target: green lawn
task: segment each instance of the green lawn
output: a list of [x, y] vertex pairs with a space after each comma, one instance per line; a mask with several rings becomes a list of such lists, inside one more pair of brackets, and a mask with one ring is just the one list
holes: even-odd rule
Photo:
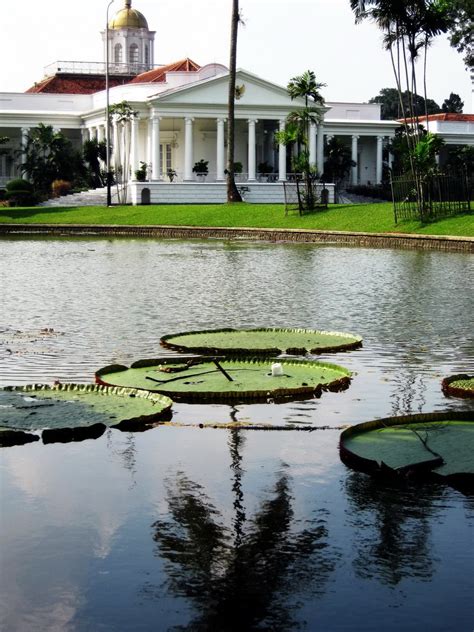
[[286, 216], [283, 205], [238, 203], [238, 204], [204, 205], [166, 205], [98, 207], [54, 208], [0, 208], [0, 223], [95, 224], [122, 225], [148, 225], [281, 228], [371, 232], [394, 232], [474, 237], [474, 215], [468, 214], [446, 219], [424, 226], [418, 222], [407, 222], [395, 225], [391, 203], [348, 205], [331, 205], [327, 210], [317, 212], [300, 217], [297, 213]]

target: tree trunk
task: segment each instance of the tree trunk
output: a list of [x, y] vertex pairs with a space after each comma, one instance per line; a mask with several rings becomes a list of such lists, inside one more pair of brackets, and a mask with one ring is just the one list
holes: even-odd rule
[[235, 137], [235, 96], [236, 74], [237, 40], [239, 17], [239, 0], [232, 0], [233, 4], [232, 9], [231, 32], [230, 51], [229, 76], [228, 109], [227, 148], [227, 202], [241, 202], [242, 198], [235, 184], [234, 165]]

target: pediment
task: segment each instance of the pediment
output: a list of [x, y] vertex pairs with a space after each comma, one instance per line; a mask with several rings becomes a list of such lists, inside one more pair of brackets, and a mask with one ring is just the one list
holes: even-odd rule
[[[171, 89], [149, 97], [151, 104], [158, 107], [162, 104], [174, 105], [207, 106], [211, 105], [227, 107], [228, 93], [228, 75], [226, 74], [177, 88]], [[236, 108], [243, 107], [266, 107], [293, 108], [304, 104], [304, 100], [291, 100], [285, 88], [262, 79], [243, 70], [239, 70], [236, 74], [236, 85], [242, 94], [236, 99]]]

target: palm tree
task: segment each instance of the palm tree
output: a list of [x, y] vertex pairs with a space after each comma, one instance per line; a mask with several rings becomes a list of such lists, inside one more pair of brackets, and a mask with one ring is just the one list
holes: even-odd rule
[[209, 499], [204, 488], [190, 480], [182, 473], [178, 473], [169, 484], [167, 498], [170, 516], [159, 520], [152, 525], [158, 555], [164, 559], [171, 589], [177, 596], [189, 599], [197, 610], [196, 616], [186, 629], [199, 630], [217, 630], [229, 632], [260, 629], [294, 630], [295, 625], [285, 599], [290, 593], [302, 591], [311, 585], [321, 592], [335, 566], [334, 554], [329, 547], [328, 531], [323, 519], [313, 520], [313, 524], [298, 531], [294, 528], [291, 481], [287, 474], [283, 474], [275, 481], [271, 497], [264, 501], [251, 519], [244, 511], [242, 484], [241, 450], [244, 440], [240, 430], [232, 429], [229, 438], [235, 516], [232, 529], [224, 525], [222, 516]]
[[289, 112], [284, 130], [276, 132], [275, 137], [277, 142], [286, 145], [297, 145], [299, 151], [293, 162], [293, 167], [297, 173], [302, 173], [305, 181], [305, 190], [302, 195], [298, 194], [300, 212], [305, 209], [312, 210], [315, 205], [315, 195], [313, 183], [315, 172], [315, 166], [310, 164], [310, 158], [308, 148], [309, 131], [310, 125], [319, 123], [322, 117], [320, 108], [324, 103], [324, 99], [318, 90], [327, 84], [317, 82], [314, 71], [308, 70], [301, 75], [293, 77], [287, 85], [288, 94], [292, 100], [304, 98], [306, 107]]
[[[423, 218], [425, 205], [423, 180], [426, 174], [419, 172], [420, 162], [415, 160], [415, 154], [421, 151], [421, 147], [417, 149], [417, 144], [425, 142], [419, 131], [419, 119], [415, 106], [414, 97], [417, 93], [416, 76], [416, 61], [424, 50], [424, 72], [423, 79], [425, 91], [425, 105], [427, 101], [426, 89], [427, 49], [434, 36], [448, 31], [450, 24], [448, 3], [443, 0], [350, 0], [351, 7], [355, 14], [357, 23], [367, 18], [375, 22], [385, 34], [384, 38], [385, 48], [389, 50], [400, 102], [401, 110], [404, 114], [406, 136], [409, 147], [410, 169], [414, 183], [419, 214]], [[403, 73], [409, 100], [409, 119], [405, 111], [403, 101], [402, 78]], [[409, 130], [410, 126], [414, 130], [412, 135]], [[425, 109], [426, 121], [428, 111]]]
[[238, 26], [240, 20], [239, 7], [239, 0], [232, 0], [231, 34], [230, 49], [229, 77], [228, 94], [228, 116], [227, 139], [227, 202], [241, 202], [242, 198], [235, 184], [234, 167], [235, 139], [235, 105], [236, 71], [237, 47]]
[[287, 86], [287, 90], [292, 100], [299, 98], [305, 98], [305, 106], [308, 107], [308, 101], [310, 97], [313, 102], [320, 105], [324, 105], [324, 99], [319, 91], [321, 88], [326, 86], [326, 84], [317, 82], [315, 74], [312, 70], [307, 70], [302, 75], [293, 77], [289, 82]]

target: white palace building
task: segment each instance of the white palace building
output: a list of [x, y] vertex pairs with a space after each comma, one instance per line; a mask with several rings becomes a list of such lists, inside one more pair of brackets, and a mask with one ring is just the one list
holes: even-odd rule
[[[140, 202], [142, 188], [150, 189], [151, 202], [222, 202], [226, 200], [225, 173], [228, 70], [224, 65], [214, 63], [202, 66], [187, 58], [165, 66], [154, 66], [154, 31], [149, 30], [146, 18], [127, 1], [109, 22], [108, 29], [102, 33], [105, 59], [108, 45], [110, 104], [128, 101], [139, 116], [131, 122], [130, 148], [131, 201]], [[29, 129], [43, 123], [59, 130], [77, 146], [87, 139], [105, 140], [105, 63], [58, 62], [46, 68], [46, 77], [23, 93], [0, 93], [0, 136], [8, 136], [9, 142], [0, 147], [0, 187], [20, 173], [21, 149]], [[291, 100], [284, 88], [240, 68], [237, 72], [238, 98], [236, 102], [236, 144], [235, 161], [242, 163], [242, 172], [237, 178], [248, 202], [279, 202], [283, 200], [282, 181], [286, 181], [289, 164], [286, 147], [275, 145], [273, 132], [284, 127], [287, 114], [303, 103]], [[333, 136], [340, 137], [350, 148], [355, 165], [350, 175], [351, 183], [380, 183], [382, 176], [383, 145], [393, 136], [399, 123], [381, 119], [379, 104], [328, 102], [322, 109], [324, 116], [321, 125], [311, 127], [309, 140], [310, 158], [323, 173], [325, 143]], [[436, 128], [448, 144], [474, 144], [474, 115], [434, 115]], [[201, 159], [208, 161], [209, 174], [202, 182], [193, 171], [193, 165]], [[142, 161], [149, 165], [148, 182], [136, 182], [132, 177]], [[119, 125], [112, 125], [111, 144], [116, 148], [121, 141]], [[172, 171], [177, 174], [171, 183], [168, 174]], [[263, 170], [262, 163], [271, 168]]]

